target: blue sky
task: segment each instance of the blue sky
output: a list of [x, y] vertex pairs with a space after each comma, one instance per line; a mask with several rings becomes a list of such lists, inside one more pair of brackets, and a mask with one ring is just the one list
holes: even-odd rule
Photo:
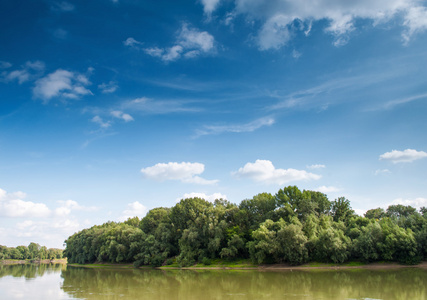
[[160, 206], [172, 207], [182, 197], [200, 196], [210, 201], [220, 196], [236, 203], [262, 192], [275, 192], [287, 185], [325, 192], [331, 201], [340, 196], [348, 198], [357, 212], [398, 203], [418, 207], [427, 205], [427, 121], [427, 0], [378, 0], [364, 1], [226, 0], [149, 1], [127, 0], [58, 1], [50, 0], [20, 1], [4, 0], [0, 4], [0, 243], [13, 246], [34, 242], [58, 248], [69, 235], [81, 229], [110, 220], [117, 221], [136, 215], [143, 217], [148, 210]]

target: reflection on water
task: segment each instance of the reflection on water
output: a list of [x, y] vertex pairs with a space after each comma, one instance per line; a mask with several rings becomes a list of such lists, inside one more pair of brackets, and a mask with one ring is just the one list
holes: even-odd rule
[[[217, 300], [250, 299], [402, 299], [427, 300], [427, 291], [425, 286], [427, 282], [427, 269], [409, 268], [383, 271], [377, 270], [354, 270], [340, 271], [334, 270], [288, 271], [276, 272], [208, 270], [199, 271], [187, 270], [172, 270], [164, 271], [160, 270], [124, 269], [93, 269], [59, 266], [47, 266], [43, 268], [39, 266], [5, 266], [0, 268], [0, 299], [14, 299], [11, 293], [5, 298], [3, 288], [12, 288], [18, 282], [9, 282], [8, 287], [3, 284], [5, 280], [12, 278], [16, 281], [37, 282], [43, 286], [45, 290], [33, 291], [33, 293], [44, 294], [46, 300], [46, 289], [50, 294], [49, 299], [148, 299], [152, 300], [175, 299], [213, 299]], [[32, 297], [30, 293], [26, 298], [31, 299], [43, 299], [43, 297]], [[48, 287], [47, 283], [53, 285]]]
[[322, 270], [308, 271], [259, 272], [255, 271], [199, 271], [183, 270], [169, 271], [147, 270], [110, 270], [70, 268], [62, 272], [64, 292], [79, 298], [96, 299], [116, 299], [125, 297], [131, 299], [258, 299], [362, 299], [366, 298], [377, 299], [426, 299], [427, 293], [425, 285], [427, 281], [427, 270], [412, 268], [389, 271], [353, 270], [341, 271], [326, 271]]

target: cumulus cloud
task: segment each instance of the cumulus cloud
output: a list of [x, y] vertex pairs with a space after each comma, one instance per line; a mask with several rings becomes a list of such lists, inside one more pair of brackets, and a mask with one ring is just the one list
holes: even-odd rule
[[183, 57], [186, 58], [193, 58], [202, 55], [213, 54], [216, 50], [214, 37], [206, 31], [201, 31], [192, 27], [188, 24], [184, 22], [179, 32], [175, 44], [170, 47], [164, 48], [153, 47], [143, 48], [144, 52], [150, 56], [157, 57], [166, 62], [169, 62], [177, 60]]
[[144, 217], [146, 214], [148, 210], [147, 209], [144, 205], [137, 201], [128, 204], [126, 209], [124, 210], [119, 218], [120, 221], [124, 221], [128, 219], [128, 218], [132, 218], [136, 216], [140, 218]]
[[205, 168], [204, 164], [199, 163], [183, 162], [180, 163], [176, 162], [171, 162], [167, 163], [159, 163], [153, 166], [141, 169], [141, 172], [145, 178], [159, 181], [172, 180], [178, 180], [185, 183], [190, 183], [206, 185], [214, 184], [218, 182], [218, 180], [209, 180], [196, 176], [203, 173]]
[[232, 173], [234, 176], [242, 178], [249, 178], [255, 181], [260, 182], [266, 184], [275, 184], [282, 185], [290, 182], [299, 181], [317, 180], [322, 177], [319, 175], [302, 170], [290, 169], [276, 169], [270, 160], [256, 160], [255, 163], [248, 163], [237, 171]]
[[111, 114], [113, 117], [124, 120], [125, 122], [129, 122], [134, 120], [132, 116], [126, 113], [124, 113], [121, 111], [112, 111]]
[[262, 127], [274, 125], [275, 121], [272, 117], [267, 117], [265, 118], [261, 118], [251, 122], [245, 124], [225, 125], [214, 125], [206, 126], [202, 129], [196, 130], [196, 137], [206, 135], [219, 134], [229, 132], [233, 133], [252, 132]]
[[423, 151], [419, 151], [412, 149], [407, 149], [403, 151], [393, 150], [391, 152], [387, 152], [381, 155], [380, 156], [379, 160], [383, 160], [390, 161], [395, 164], [398, 163], [406, 163], [421, 159], [427, 157], [427, 153]]
[[16, 218], [19, 217], [34, 217], [39, 218], [44, 217], [48, 217], [51, 213], [50, 209], [46, 205], [42, 203], [36, 203], [29, 201], [21, 200], [26, 197], [26, 194], [21, 192], [14, 193], [8, 194], [5, 190], [0, 189], [0, 215], [4, 217]]
[[92, 95], [92, 92], [85, 87], [91, 84], [89, 80], [86, 75], [81, 74], [65, 70], [59, 69], [54, 72], [49, 74], [44, 77], [37, 80], [33, 89], [33, 94], [35, 98], [43, 99], [44, 103], [49, 102], [52, 98], [57, 97], [65, 98], [70, 99], [77, 99], [83, 96], [88, 95]]
[[[7, 82], [11, 82], [16, 81], [20, 84], [28, 81], [33, 80], [39, 77], [43, 74], [45, 68], [45, 64], [40, 61], [27, 61], [21, 68], [14, 70], [0, 72], [0, 81]], [[6, 69], [10, 68], [12, 65], [6, 62], [1, 62], [1, 68]]]
[[87, 211], [89, 212], [98, 210], [98, 208], [94, 206], [86, 207], [88, 206], [83, 206], [79, 205], [76, 201], [72, 200], [61, 200], [57, 201], [60, 206], [54, 210], [56, 216], [64, 216], [68, 215], [73, 211]]
[[98, 86], [102, 93], [106, 94], [115, 92], [118, 88], [117, 82], [111, 81], [107, 83], [103, 83], [99, 85]]
[[423, 198], [419, 197], [420, 198], [410, 199], [406, 199], [400, 198], [396, 199], [389, 204], [392, 205], [396, 205], [401, 204], [399, 205], [409, 206], [407, 205], [414, 207], [418, 209], [421, 207], [427, 207], [427, 198]]
[[[251, 0], [235, 0], [235, 13], [245, 15], [250, 19], [259, 20], [262, 25], [256, 37], [256, 41], [260, 50], [277, 49], [286, 45], [295, 33], [302, 31], [307, 36], [316, 21], [328, 21], [325, 32], [334, 36], [334, 46], [344, 46], [350, 38], [350, 33], [356, 29], [356, 21], [361, 19], [370, 21], [374, 26], [388, 21], [395, 17], [404, 29], [402, 35], [405, 44], [417, 33], [427, 30], [427, 10], [423, 1], [415, 0], [383, 0], [341, 1], [319, 0], [296, 1], [292, 0], [271, 0], [267, 1]], [[208, 1], [202, 1], [206, 13], [212, 13], [219, 5], [219, 1]]]
[[220, 193], [214, 193], [210, 195], [208, 195], [204, 193], [193, 192], [191, 193], [186, 193], [181, 197], [176, 199], [176, 202], [178, 202], [183, 199], [192, 198], [201, 198], [207, 200], [205, 201], [213, 202], [217, 199], [227, 199], [227, 196]]

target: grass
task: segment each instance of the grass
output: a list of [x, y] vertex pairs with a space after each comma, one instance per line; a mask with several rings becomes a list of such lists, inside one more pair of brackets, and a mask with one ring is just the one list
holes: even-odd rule
[[[214, 259], [209, 261], [211, 262], [208, 264], [199, 263], [189, 267], [185, 267], [188, 268], [194, 269], [201, 268], [257, 268], [258, 266], [251, 263], [251, 261], [247, 259], [231, 260]], [[175, 262], [170, 265], [168, 265], [160, 267], [161, 269], [176, 268], [181, 268], [181, 266]]]

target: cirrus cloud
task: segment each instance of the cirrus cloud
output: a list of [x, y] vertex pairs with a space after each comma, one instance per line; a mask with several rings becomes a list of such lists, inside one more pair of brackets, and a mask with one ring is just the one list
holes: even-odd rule
[[291, 182], [298, 181], [317, 180], [322, 177], [319, 175], [302, 170], [291, 169], [276, 169], [271, 161], [267, 160], [258, 160], [253, 163], [248, 162], [245, 166], [241, 168], [237, 171], [232, 173], [234, 176], [242, 178], [248, 178], [253, 180], [259, 182], [266, 184], [275, 184], [282, 185]]
[[204, 164], [199, 163], [183, 162], [180, 163], [176, 162], [170, 162], [168, 163], [159, 163], [153, 166], [141, 169], [141, 172], [145, 178], [154, 180], [158, 181], [173, 180], [177, 180], [186, 183], [192, 183], [206, 185], [214, 184], [218, 182], [218, 180], [208, 180], [196, 175], [203, 174], [205, 168]]

